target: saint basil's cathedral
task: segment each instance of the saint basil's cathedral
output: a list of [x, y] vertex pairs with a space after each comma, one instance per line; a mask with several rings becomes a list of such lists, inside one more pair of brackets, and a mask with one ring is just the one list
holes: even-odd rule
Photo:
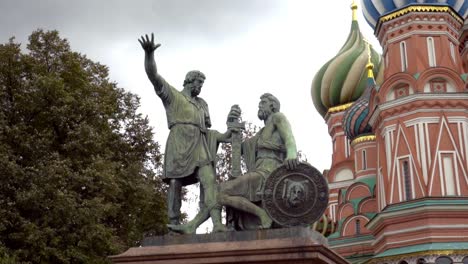
[[326, 214], [319, 223], [332, 249], [352, 263], [413, 264], [433, 263], [437, 264], [468, 263], [468, 18], [468, 0], [363, 0], [360, 8], [382, 47], [382, 55], [378, 54], [365, 40], [360, 30], [356, 17], [358, 11], [355, 3], [351, 4], [352, 14], [351, 31], [339, 53], [323, 65], [312, 81], [311, 93], [314, 105], [327, 124], [333, 150], [331, 167], [323, 173], [329, 183], [330, 197]]

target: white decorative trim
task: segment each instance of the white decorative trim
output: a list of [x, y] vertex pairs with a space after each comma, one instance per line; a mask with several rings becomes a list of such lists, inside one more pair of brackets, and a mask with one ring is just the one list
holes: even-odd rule
[[[369, 218], [368, 218], [363, 215], [356, 215], [352, 217], [348, 220], [347, 220], [345, 224], [342, 228], [343, 233], [342, 235], [343, 237], [346, 236], [345, 232], [347, 227], [352, 221], [353, 220], [356, 218], [362, 218], [368, 221], [369, 221]], [[352, 235], [354, 235], [353, 233]]]
[[391, 43], [399, 42], [404, 39], [406, 39], [410, 37], [415, 35], [438, 36], [444, 36], [454, 42], [458, 42], [451, 34], [446, 31], [435, 31], [419, 30], [415, 30], [406, 33], [387, 40], [385, 50], [389, 49], [388, 48], [388, 44], [393, 44]]
[[407, 52], [406, 43], [405, 41], [401, 41], [399, 44], [400, 50], [400, 56], [401, 70], [402, 72], [406, 72], [408, 69], [408, 61]]
[[[425, 93], [423, 94], [415, 94], [404, 97], [394, 100], [383, 103], [377, 106], [371, 116], [369, 123], [371, 126], [375, 126], [375, 122], [382, 112], [391, 108], [395, 108], [399, 106], [418, 101], [422, 101], [435, 100], [439, 101], [442, 100], [455, 100], [459, 101], [468, 100], [468, 93], [457, 93], [441, 94]], [[418, 109], [408, 112], [400, 113], [399, 115], [386, 118], [380, 124], [381, 127], [384, 122], [396, 119], [416, 113], [432, 113], [436, 110], [442, 110], [445, 112], [464, 112], [468, 113], [468, 109], [453, 108], [449, 109], [442, 107], [433, 108], [427, 107], [429, 108], [422, 108]]]
[[447, 117], [447, 118], [449, 122], [449, 123], [453, 123], [466, 122], [468, 123], [468, 117], [466, 116], [451, 116]]
[[381, 222], [384, 217], [384, 216], [389, 218], [397, 216], [405, 215], [410, 214], [416, 214], [424, 212], [428, 210], [433, 211], [468, 211], [468, 205], [436, 205], [432, 206], [423, 206], [411, 208], [403, 209], [397, 211], [389, 212], [382, 212], [376, 215], [367, 225], [368, 229], [373, 229], [377, 224], [377, 223]]
[[446, 239], [464, 239], [467, 237], [463, 235], [459, 235], [461, 236], [427, 236], [419, 238], [410, 239], [404, 240], [400, 240], [393, 242], [387, 242], [374, 250], [378, 252], [381, 251], [383, 247], [395, 244], [400, 244], [408, 242], [412, 242], [416, 241], [425, 240], [429, 238]]
[[414, 94], [404, 97], [402, 97], [392, 101], [383, 103], [378, 106], [382, 111], [402, 105], [418, 101], [435, 100], [439, 101], [444, 100], [468, 100], [468, 93], [422, 93], [424, 94], [418, 93], [420, 94]]
[[419, 142], [418, 146], [420, 147], [421, 151], [421, 158], [420, 162], [422, 169], [423, 177], [425, 185], [427, 185], [428, 181], [428, 172], [427, 155], [426, 148], [427, 144], [425, 143], [425, 139], [429, 138], [429, 135], [424, 133], [426, 131], [424, 130], [427, 125], [426, 123], [421, 122], [418, 126], [419, 138]]
[[462, 224], [457, 224], [455, 225], [428, 225], [415, 227], [411, 228], [401, 229], [395, 231], [391, 231], [383, 232], [382, 234], [375, 238], [375, 239], [372, 243], [372, 245], [375, 245], [381, 241], [384, 237], [394, 235], [411, 232], [424, 230], [429, 229], [468, 229], [468, 225]]
[[428, 53], [428, 61], [429, 67], [435, 67], [437, 64], [435, 49], [435, 45], [434, 40], [432, 36], [426, 38], [426, 41]]
[[[411, 119], [404, 122], [404, 123], [406, 126], [407, 127], [415, 125], [422, 123], [437, 123], [441, 120], [440, 119], [439, 117], [418, 117]], [[416, 112], [415, 110], [414, 112]]]
[[[440, 34], [445, 33], [451, 41], [452, 40], [458, 47], [459, 43], [459, 40], [452, 36], [448, 31], [459, 32], [459, 29], [455, 29], [450, 22], [431, 21], [415, 20], [410, 21], [404, 21], [398, 26], [390, 28], [386, 31], [384, 35], [379, 34], [378, 39], [380, 40], [387, 39], [386, 43], [392, 43], [401, 39], [400, 36], [408, 37], [408, 35], [416, 34], [429, 35], [436, 35], [436, 32]], [[446, 31], [430, 30], [413, 30], [402, 35], [396, 34], [397, 36], [393, 38], [387, 37], [393, 32], [397, 32], [410, 26], [416, 27], [419, 25], [433, 25], [431, 26], [441, 25], [446, 26], [450, 29]], [[402, 18], [393, 20], [394, 21], [403, 20], [407, 20], [403, 16]], [[386, 45], [383, 51], [384, 54], [387, 50], [388, 45]], [[420, 13], [423, 14], [425, 13]]]
[[456, 59], [455, 50], [455, 46], [453, 42], [451, 40], [450, 43], [450, 51], [452, 59], [454, 63], [455, 65], [456, 63]]
[[328, 185], [330, 190], [331, 189], [335, 189], [339, 188], [348, 187], [354, 183], [354, 179], [350, 180], [342, 181], [330, 183]]
[[384, 136], [387, 132], [392, 131], [394, 131], [396, 128], [396, 124], [392, 124], [392, 125], [385, 126], [381, 131], [381, 136]]
[[360, 245], [358, 246], [365, 245], [371, 245], [372, 241], [373, 240], [369, 240], [367, 241], [361, 241], [349, 243], [336, 245], [333, 246], [329, 246], [331, 249], [342, 248], [353, 246]]

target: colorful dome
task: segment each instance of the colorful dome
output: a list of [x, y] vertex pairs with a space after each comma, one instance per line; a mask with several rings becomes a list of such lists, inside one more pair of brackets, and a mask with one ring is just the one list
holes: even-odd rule
[[362, 0], [363, 13], [365, 18], [371, 27], [375, 29], [378, 21], [381, 16], [388, 14], [400, 9], [413, 5], [424, 6], [424, 5], [439, 6], [448, 6], [458, 13], [462, 18], [466, 18], [468, 14], [468, 0], [392, 0]]
[[[345, 43], [336, 56], [326, 63], [316, 74], [312, 83], [311, 92], [314, 105], [317, 111], [324, 117], [329, 108], [353, 102], [361, 96], [366, 87], [367, 74], [365, 68], [368, 56], [364, 39], [359, 29], [359, 26], [353, 13], [353, 19], [349, 35]], [[381, 56], [376, 51], [372, 49], [372, 62], [375, 66], [374, 70], [374, 75], [378, 78], [383, 67]], [[352, 5], [354, 13], [357, 6]]]
[[370, 116], [368, 107], [371, 90], [375, 88], [375, 83], [372, 78], [369, 82], [368, 86], [362, 96], [348, 108], [344, 115], [343, 120], [343, 127], [346, 135], [348, 139], [352, 140], [360, 135], [368, 134], [372, 132], [372, 127], [368, 123]]

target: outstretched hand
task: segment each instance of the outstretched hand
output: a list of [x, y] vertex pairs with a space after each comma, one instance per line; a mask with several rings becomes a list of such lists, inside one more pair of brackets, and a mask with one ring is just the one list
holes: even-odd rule
[[151, 53], [159, 47], [162, 45], [160, 44], [155, 44], [154, 41], [154, 35], [152, 32], [151, 36], [151, 40], [148, 35], [147, 33], [145, 36], [141, 36], [141, 39], [138, 39], [142, 47], [145, 51], [147, 53]]

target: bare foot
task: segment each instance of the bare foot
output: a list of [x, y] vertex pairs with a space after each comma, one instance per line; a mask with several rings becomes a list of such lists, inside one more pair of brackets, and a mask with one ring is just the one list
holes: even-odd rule
[[267, 229], [271, 228], [273, 221], [266, 212], [264, 212], [260, 215], [260, 219], [261, 223], [260, 229]]

